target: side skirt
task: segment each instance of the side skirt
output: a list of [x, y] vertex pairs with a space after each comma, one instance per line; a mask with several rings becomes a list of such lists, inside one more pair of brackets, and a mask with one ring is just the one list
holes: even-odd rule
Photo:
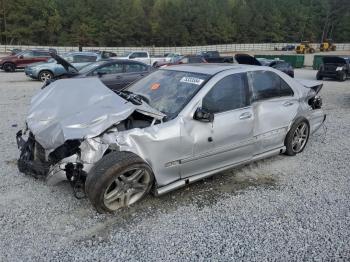
[[217, 173], [236, 167], [240, 166], [259, 160], [271, 157], [279, 154], [285, 152], [286, 149], [284, 145], [283, 147], [272, 150], [258, 155], [254, 155], [252, 159], [240, 162], [230, 165], [225, 166], [218, 169], [213, 170], [190, 177], [176, 181], [168, 185], [161, 187], [160, 187], [155, 190], [155, 195], [158, 196], [165, 194], [169, 192], [185, 186], [186, 185], [187, 185], [211, 176]]

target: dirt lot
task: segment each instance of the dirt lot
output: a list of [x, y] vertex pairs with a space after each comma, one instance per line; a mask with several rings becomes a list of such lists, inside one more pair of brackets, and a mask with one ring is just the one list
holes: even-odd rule
[[[0, 205], [0, 261], [70, 261], [74, 260], [89, 261], [120, 261], [124, 260], [153, 261], [205, 260], [228, 261], [238, 260], [253, 261], [272, 260], [283, 261], [328, 260], [350, 261], [350, 255], [350, 138], [350, 82], [325, 81], [322, 93], [324, 100], [324, 109], [328, 116], [326, 124], [328, 130], [319, 130], [310, 140], [304, 152], [295, 157], [281, 155], [221, 174], [158, 198], [150, 196], [145, 201], [111, 215], [98, 215], [87, 200], [78, 200], [73, 197], [72, 190], [68, 183], [50, 187], [42, 181], [25, 176], [17, 171], [16, 160], [18, 153], [15, 142], [15, 133], [23, 125], [30, 98], [40, 87], [41, 83], [29, 80], [25, 77], [23, 72], [11, 73], [0, 72]], [[300, 78], [315, 79], [315, 70], [296, 70], [296, 76]]]

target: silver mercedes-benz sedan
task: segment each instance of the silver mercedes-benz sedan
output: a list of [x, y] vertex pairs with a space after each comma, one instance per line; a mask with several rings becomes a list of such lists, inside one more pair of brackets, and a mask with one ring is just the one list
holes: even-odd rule
[[24, 173], [47, 179], [48, 183], [53, 184], [68, 179], [72, 185], [77, 198], [85, 194], [99, 212], [111, 212], [139, 201], [150, 191], [160, 195], [224, 170], [264, 158], [283, 153], [292, 156], [303, 151], [308, 141], [309, 135], [316, 131], [326, 119], [325, 115], [321, 109], [322, 101], [318, 94], [323, 85], [318, 82], [292, 79], [285, 74], [269, 67], [221, 64], [175, 65], [154, 72], [121, 91], [112, 92], [97, 79], [66, 79], [55, 81], [38, 92], [32, 99], [30, 109], [26, 121], [26, 127], [18, 132], [16, 137], [20, 153], [18, 164], [19, 170]]

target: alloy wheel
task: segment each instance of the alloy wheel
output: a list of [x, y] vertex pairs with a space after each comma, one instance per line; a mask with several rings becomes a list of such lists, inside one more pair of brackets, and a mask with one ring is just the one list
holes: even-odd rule
[[49, 72], [42, 72], [40, 75], [40, 79], [42, 82], [46, 82], [48, 80], [52, 78], [52, 74]]
[[309, 129], [308, 125], [304, 122], [301, 122], [296, 129], [293, 135], [292, 146], [293, 151], [296, 153], [297, 153], [301, 152], [304, 148], [307, 142], [308, 137], [309, 133]]
[[116, 210], [120, 208], [128, 206], [134, 203], [140, 199], [147, 191], [152, 180], [151, 174], [146, 169], [134, 168], [125, 171], [114, 180], [107, 188], [104, 194], [104, 205], [108, 208], [112, 210]]

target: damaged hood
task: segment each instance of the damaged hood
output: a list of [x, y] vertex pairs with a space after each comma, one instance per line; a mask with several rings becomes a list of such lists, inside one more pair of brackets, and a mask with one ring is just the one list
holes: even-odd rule
[[66, 140], [91, 138], [98, 136], [113, 125], [118, 123], [128, 117], [135, 111], [151, 116], [157, 119], [162, 119], [165, 115], [144, 103], [140, 105], [135, 105], [125, 100], [106, 87], [98, 78], [87, 78], [85, 79], [69, 79], [57, 80], [41, 90], [32, 98], [29, 113], [26, 120], [29, 130], [34, 134], [36, 141], [40, 143], [46, 150], [52, 150], [63, 144]]

